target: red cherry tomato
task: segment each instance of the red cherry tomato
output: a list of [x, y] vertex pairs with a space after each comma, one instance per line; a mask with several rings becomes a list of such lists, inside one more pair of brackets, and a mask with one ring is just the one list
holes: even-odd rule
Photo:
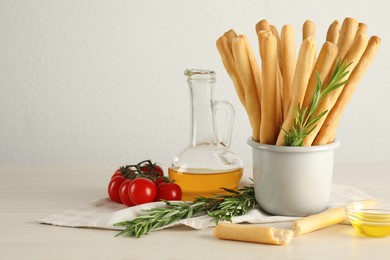
[[167, 181], [162, 177], [157, 177], [154, 181], [156, 185], [157, 188], [161, 183], [163, 183]]
[[182, 191], [179, 185], [174, 183], [160, 183], [157, 188], [157, 192], [156, 201], [165, 200], [181, 200], [182, 196]]
[[145, 173], [149, 173], [153, 176], [158, 176], [162, 177], [164, 176], [164, 172], [162, 168], [158, 165], [156, 164], [152, 164], [154, 165], [144, 165], [140, 167], [141, 171], [141, 172]]
[[128, 187], [131, 182], [131, 180], [125, 180], [121, 185], [119, 189], [119, 195], [121, 202], [125, 205], [129, 207], [132, 206], [134, 206], [134, 203], [130, 200], [128, 191]]
[[158, 174], [156, 175], [163, 177], [164, 175], [164, 171], [161, 166], [160, 166], [156, 164], [153, 165], [153, 170]]
[[153, 202], [156, 196], [157, 190], [155, 183], [149, 179], [145, 178], [135, 178], [129, 185], [128, 190], [129, 196], [131, 201], [136, 205], [152, 202]]
[[119, 169], [115, 171], [111, 178], [113, 178], [117, 176], [119, 176], [123, 177], [121, 170], [122, 169]]
[[120, 176], [116, 176], [111, 179], [108, 186], [108, 194], [111, 200], [116, 202], [121, 203], [120, 197], [119, 194], [119, 189], [122, 183], [128, 179], [125, 178]]

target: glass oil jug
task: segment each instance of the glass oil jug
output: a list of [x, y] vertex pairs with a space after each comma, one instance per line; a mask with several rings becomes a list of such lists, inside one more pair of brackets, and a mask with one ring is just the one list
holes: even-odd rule
[[[243, 173], [243, 164], [240, 158], [234, 153], [229, 150], [231, 140], [234, 118], [234, 110], [232, 105], [225, 101], [214, 101], [215, 72], [206, 70], [185, 70], [184, 74], [188, 77], [187, 82], [190, 88], [191, 100], [192, 124], [191, 142], [185, 150], [174, 157], [172, 164], [168, 170], [169, 178], [181, 186], [183, 193], [183, 200], [191, 201], [200, 196], [209, 197], [215, 194], [228, 194], [221, 187], [236, 190]], [[220, 109], [226, 110], [227, 114], [226, 125], [223, 138], [219, 139], [217, 135], [216, 110]]]

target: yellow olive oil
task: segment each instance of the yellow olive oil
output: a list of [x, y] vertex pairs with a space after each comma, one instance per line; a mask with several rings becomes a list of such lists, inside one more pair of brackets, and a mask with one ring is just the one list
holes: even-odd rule
[[372, 237], [383, 237], [390, 236], [390, 214], [382, 214], [368, 213], [363, 211], [355, 214], [356, 218], [350, 221], [351, 223], [357, 231], [364, 235]]
[[361, 234], [372, 237], [383, 237], [390, 236], [390, 225], [385, 226], [372, 224], [369, 224], [361, 222], [356, 222], [352, 223], [351, 221], [351, 223], [357, 231], [358, 230]]
[[201, 196], [206, 197], [210, 197], [216, 194], [221, 195], [225, 195], [229, 193], [220, 188], [225, 188], [235, 190], [237, 190], [239, 182], [242, 176], [243, 172], [242, 168], [231, 171], [225, 172], [213, 172], [209, 170], [204, 169], [190, 169], [183, 172], [178, 169], [174, 169], [168, 168], [169, 180], [174, 180], [181, 188], [183, 193], [182, 200], [187, 201], [193, 201], [197, 197]]

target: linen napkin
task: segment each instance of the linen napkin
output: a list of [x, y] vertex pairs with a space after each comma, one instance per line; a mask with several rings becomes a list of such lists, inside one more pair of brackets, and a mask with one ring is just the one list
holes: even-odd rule
[[[111, 229], [120, 230], [124, 227], [113, 227], [114, 223], [131, 220], [142, 214], [144, 210], [156, 207], [162, 207], [166, 204], [163, 202], [156, 202], [130, 207], [126, 207], [121, 204], [113, 202], [108, 198], [100, 198], [56, 214], [51, 215], [38, 220], [41, 223], [60, 226], [75, 227], [83, 227], [105, 229]], [[374, 198], [357, 189], [352, 187], [340, 185], [332, 185], [331, 197], [328, 208], [336, 207], [348, 204], [355, 201]], [[270, 223], [292, 221], [300, 217], [277, 216], [268, 214], [259, 208], [254, 208], [244, 215], [231, 218], [233, 223]], [[183, 225], [197, 229], [203, 229], [215, 226], [214, 218], [205, 215], [181, 220], [164, 227], [165, 228], [177, 225]], [[245, 178], [239, 185], [247, 185], [251, 182], [249, 178]]]

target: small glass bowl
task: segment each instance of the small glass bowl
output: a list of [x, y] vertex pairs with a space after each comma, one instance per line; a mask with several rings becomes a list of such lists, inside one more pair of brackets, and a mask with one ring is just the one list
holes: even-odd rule
[[349, 204], [346, 208], [346, 212], [349, 220], [353, 227], [360, 233], [367, 236], [372, 237], [383, 237], [390, 236], [390, 203], [385, 203], [368, 200], [366, 201], [362, 201], [356, 202]]

